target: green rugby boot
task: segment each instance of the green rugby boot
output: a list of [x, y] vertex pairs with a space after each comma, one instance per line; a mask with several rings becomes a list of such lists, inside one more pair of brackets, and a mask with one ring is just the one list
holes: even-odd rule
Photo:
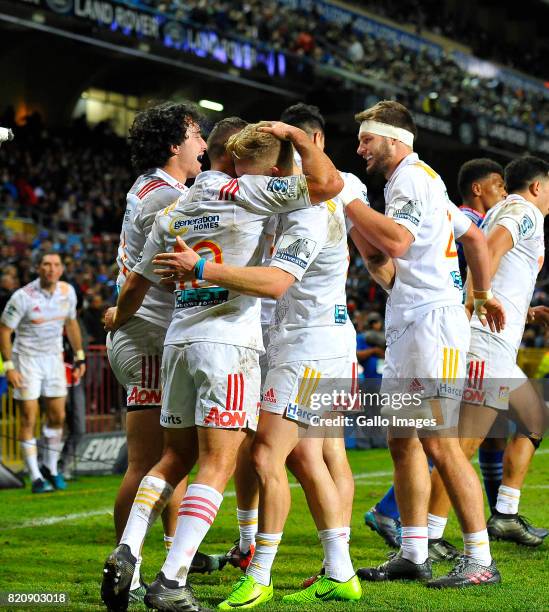
[[339, 582], [323, 575], [308, 587], [295, 593], [284, 596], [282, 601], [285, 603], [306, 604], [322, 601], [347, 601], [351, 602], [358, 601], [362, 595], [362, 588], [358, 577], [355, 575], [346, 582]]
[[219, 610], [249, 609], [260, 605], [269, 601], [273, 598], [273, 589], [272, 580], [268, 587], [260, 584], [250, 575], [244, 575], [235, 583], [232, 590], [227, 599], [222, 602], [217, 606]]

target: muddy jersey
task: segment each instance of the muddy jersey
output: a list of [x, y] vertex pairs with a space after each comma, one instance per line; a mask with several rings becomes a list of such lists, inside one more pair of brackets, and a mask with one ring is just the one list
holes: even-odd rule
[[386, 309], [386, 331], [388, 343], [397, 338], [409, 324], [433, 310], [445, 306], [460, 305], [462, 301], [462, 284], [455, 241], [455, 237], [464, 233], [472, 223], [448, 198], [445, 185], [437, 173], [418, 158], [417, 154], [411, 153], [402, 160], [389, 179], [385, 187], [385, 214], [404, 227], [411, 233], [414, 239], [406, 253], [400, 257], [394, 258], [396, 272], [394, 284], [390, 292]]
[[[283, 211], [311, 207], [306, 180], [303, 175], [283, 177], [245, 176], [235, 179], [215, 170], [199, 174], [188, 195], [181, 198], [177, 203], [158, 213], [143, 251], [143, 256], [133, 269], [153, 282], [160, 280], [153, 272], [152, 260], [157, 253], [174, 250], [177, 236], [181, 236], [189, 246], [206, 259], [235, 266], [258, 266], [262, 263], [264, 251], [264, 230], [270, 216]], [[204, 281], [193, 280], [179, 285], [174, 292], [175, 308], [165, 341], [166, 345], [203, 341], [216, 342], [263, 350], [260, 320], [260, 300]]]
[[[281, 215], [282, 232], [277, 244], [270, 264], [292, 273], [297, 279], [277, 302], [274, 315], [269, 330], [269, 365], [310, 359], [317, 360], [347, 356], [356, 346], [356, 335], [347, 313], [346, 280], [349, 258], [343, 201], [337, 196], [314, 209], [301, 210]], [[367, 202], [366, 187], [353, 175], [341, 173], [347, 190], [353, 188], [357, 198]]]
[[[157, 213], [171, 204], [188, 191], [187, 187], [162, 170], [158, 168], [138, 177], [127, 195], [127, 203], [122, 226], [117, 259], [119, 270], [117, 285], [120, 290], [130, 270], [132, 271], [140, 255]], [[169, 326], [173, 309], [173, 295], [161, 287], [153, 285], [149, 290], [136, 316], [165, 328]]]
[[[514, 246], [502, 256], [497, 270], [492, 280], [492, 290], [495, 296], [503, 305], [506, 315], [505, 328], [496, 336], [518, 350], [524, 331], [527, 313], [532, 297], [537, 277], [544, 260], [544, 217], [536, 206], [517, 194], [510, 194], [506, 199], [488, 211], [481, 228], [487, 236], [496, 226], [503, 226], [510, 232]], [[472, 328], [481, 329], [487, 333], [492, 333], [488, 327], [483, 327], [477, 316], [473, 315], [471, 322]]]
[[1, 322], [8, 327], [16, 331], [13, 351], [19, 355], [34, 356], [55, 354], [63, 352], [62, 339], [64, 323], [68, 319], [76, 319], [76, 308], [77, 300], [75, 290], [69, 283], [62, 281], [57, 282], [55, 290], [51, 293], [41, 288], [39, 278], [14, 292], [7, 303], [1, 317]]

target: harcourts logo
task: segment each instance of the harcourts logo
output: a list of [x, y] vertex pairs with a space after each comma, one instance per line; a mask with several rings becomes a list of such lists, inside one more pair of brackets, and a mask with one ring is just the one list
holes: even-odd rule
[[309, 422], [315, 414], [313, 411], [304, 410], [294, 403], [289, 403], [286, 409], [286, 418], [296, 421], [302, 421]]
[[171, 414], [167, 414], [163, 412], [161, 412], [160, 421], [162, 425], [170, 426], [171, 425], [178, 425], [182, 424], [182, 417]]
[[219, 226], [219, 215], [207, 215], [197, 218], [191, 218], [180, 216], [173, 219], [170, 224], [169, 231], [171, 235], [181, 235], [186, 233], [189, 231], [200, 231], [217, 229]]

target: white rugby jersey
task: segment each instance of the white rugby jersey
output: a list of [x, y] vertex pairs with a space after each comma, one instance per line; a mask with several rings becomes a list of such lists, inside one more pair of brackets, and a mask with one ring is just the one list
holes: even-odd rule
[[[316, 360], [343, 357], [356, 352], [356, 335], [347, 313], [346, 289], [345, 289], [349, 258], [343, 201], [337, 196], [314, 209], [302, 210], [281, 215], [282, 233], [278, 241], [270, 264], [292, 273], [297, 280], [278, 301], [269, 331], [269, 342], [268, 355], [269, 365], [305, 360]], [[341, 173], [347, 189], [352, 186], [357, 198], [367, 202], [367, 187], [353, 174]]]
[[449, 200], [445, 186], [438, 174], [418, 158], [417, 154], [411, 153], [402, 160], [389, 179], [385, 187], [385, 214], [404, 227], [415, 237], [408, 251], [402, 257], [394, 258], [396, 272], [395, 280], [387, 301], [385, 327], [387, 339], [389, 343], [398, 337], [409, 324], [433, 310], [445, 306], [462, 305], [462, 283], [459, 269], [455, 238], [461, 236], [471, 226], [471, 221]]
[[[497, 336], [518, 351], [523, 335], [528, 310], [532, 297], [537, 276], [543, 264], [544, 256], [544, 217], [536, 206], [517, 194], [510, 194], [506, 199], [488, 211], [481, 228], [487, 236], [498, 225], [505, 227], [511, 234], [514, 246], [503, 255], [492, 281], [492, 290], [495, 296], [503, 305], [506, 315], [506, 326]], [[477, 316], [473, 315], [471, 322], [472, 327], [491, 333], [489, 327], [483, 327]]]
[[[118, 251], [117, 262], [119, 269], [117, 285], [120, 290], [127, 276], [133, 269], [140, 255], [155, 218], [157, 212], [167, 207], [188, 191], [187, 187], [162, 170], [158, 168], [138, 177], [127, 195], [127, 203], [122, 226]], [[136, 316], [167, 329], [169, 325], [173, 308], [173, 296], [170, 292], [159, 286], [153, 285], [148, 292]]]
[[[263, 265], [269, 265], [274, 251], [274, 247], [276, 239], [276, 235], [278, 223], [278, 216], [273, 214], [269, 219], [265, 228], [264, 234], [270, 238], [265, 241], [263, 260]], [[273, 316], [276, 304], [276, 300], [271, 298], [261, 298], [261, 323], [262, 327], [267, 327], [269, 326]], [[273, 241], [271, 244], [271, 235], [273, 237]]]
[[[246, 176], [235, 179], [218, 171], [206, 171], [198, 176], [188, 195], [158, 214], [144, 248], [141, 260], [133, 269], [155, 283], [160, 279], [153, 273], [152, 259], [158, 252], [173, 251], [176, 235], [181, 236], [191, 248], [207, 259], [236, 266], [261, 266], [264, 250], [264, 229], [270, 215], [286, 210], [294, 210], [311, 206], [305, 175], [282, 177]], [[181, 284], [175, 291], [175, 308], [165, 341], [165, 345], [204, 341], [235, 345], [263, 351], [260, 319], [260, 299], [196, 280]]]
[[63, 327], [67, 319], [76, 319], [76, 308], [77, 300], [75, 290], [69, 283], [62, 281], [57, 282], [55, 290], [51, 293], [41, 288], [39, 277], [13, 293], [6, 305], [1, 318], [2, 323], [12, 329], [16, 330], [13, 351], [21, 355], [34, 356], [39, 355], [61, 353], [63, 349], [62, 344]]

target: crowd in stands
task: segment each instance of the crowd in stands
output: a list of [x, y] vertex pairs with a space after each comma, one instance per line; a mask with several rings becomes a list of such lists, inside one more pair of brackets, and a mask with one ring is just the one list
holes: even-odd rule
[[[34, 271], [42, 253], [54, 251], [61, 253], [65, 266], [65, 277], [75, 288], [90, 343], [104, 344], [105, 336], [101, 322], [104, 309], [114, 302], [116, 273], [113, 267], [125, 203], [125, 195], [133, 180], [125, 142], [113, 134], [105, 123], [91, 129], [81, 120], [65, 131], [51, 132], [45, 129], [38, 116], [30, 116], [25, 127], [17, 128], [17, 144], [0, 148], [0, 220], [0, 256], [2, 263], [0, 282], [0, 306], [7, 301], [6, 294], [34, 279]], [[21, 218], [32, 220], [40, 230], [35, 236], [19, 227]], [[0, 124], [11, 125], [9, 118], [4, 116]]]
[[[115, 282], [118, 270], [115, 261], [127, 190], [131, 187], [134, 177], [125, 140], [114, 135], [105, 123], [92, 128], [80, 119], [64, 131], [52, 132], [46, 129], [37, 115], [29, 117], [25, 126], [18, 127], [16, 141], [0, 147], [0, 258], [2, 265], [0, 272], [0, 311], [12, 292], [35, 278], [35, 267], [44, 252], [59, 252], [65, 264], [65, 279], [74, 286], [79, 300], [80, 316], [89, 344], [105, 344], [105, 334], [102, 321], [105, 309], [116, 302]], [[384, 314], [386, 293], [372, 281], [356, 249], [351, 244], [349, 273], [347, 284], [349, 313], [366, 343], [365, 349], [376, 348], [372, 357], [380, 360], [384, 347], [382, 326], [377, 322], [372, 326], [371, 314]], [[549, 336], [540, 329], [528, 326], [523, 345], [531, 347], [549, 346]], [[22, 219], [32, 219], [39, 231], [35, 234], [25, 232], [18, 225]], [[549, 294], [540, 286], [534, 297], [535, 304], [549, 304]], [[9, 116], [0, 117], [0, 125], [11, 125]]]
[[[324, 18], [313, 5], [311, 11], [297, 10], [275, 0], [151, 0], [134, 0], [134, 4], [143, 5], [228, 35], [258, 41], [278, 50], [291, 53], [305, 61], [342, 68], [383, 83], [393, 83], [402, 89], [399, 100], [417, 110], [449, 117], [461, 117], [467, 112], [476, 117], [481, 116], [517, 127], [523, 127], [547, 134], [549, 129], [549, 99], [544, 93], [510, 86], [498, 78], [482, 78], [465, 72], [450, 54], [433, 55], [426, 51], [415, 52], [395, 42], [363, 35], [354, 31], [352, 22], [342, 25]], [[434, 0], [429, 0], [423, 8], [417, 0], [382, 2], [378, 0], [368, 0], [364, 6], [402, 23], [413, 24], [420, 32], [427, 28], [449, 36], [458, 37], [465, 33], [483, 40], [486, 47], [490, 46], [479, 33], [479, 29], [456, 25], [444, 18], [444, 12]], [[523, 52], [515, 56], [525, 60], [524, 68], [528, 70], [534, 66], [533, 58]], [[493, 40], [491, 47], [498, 49], [504, 47]]]

